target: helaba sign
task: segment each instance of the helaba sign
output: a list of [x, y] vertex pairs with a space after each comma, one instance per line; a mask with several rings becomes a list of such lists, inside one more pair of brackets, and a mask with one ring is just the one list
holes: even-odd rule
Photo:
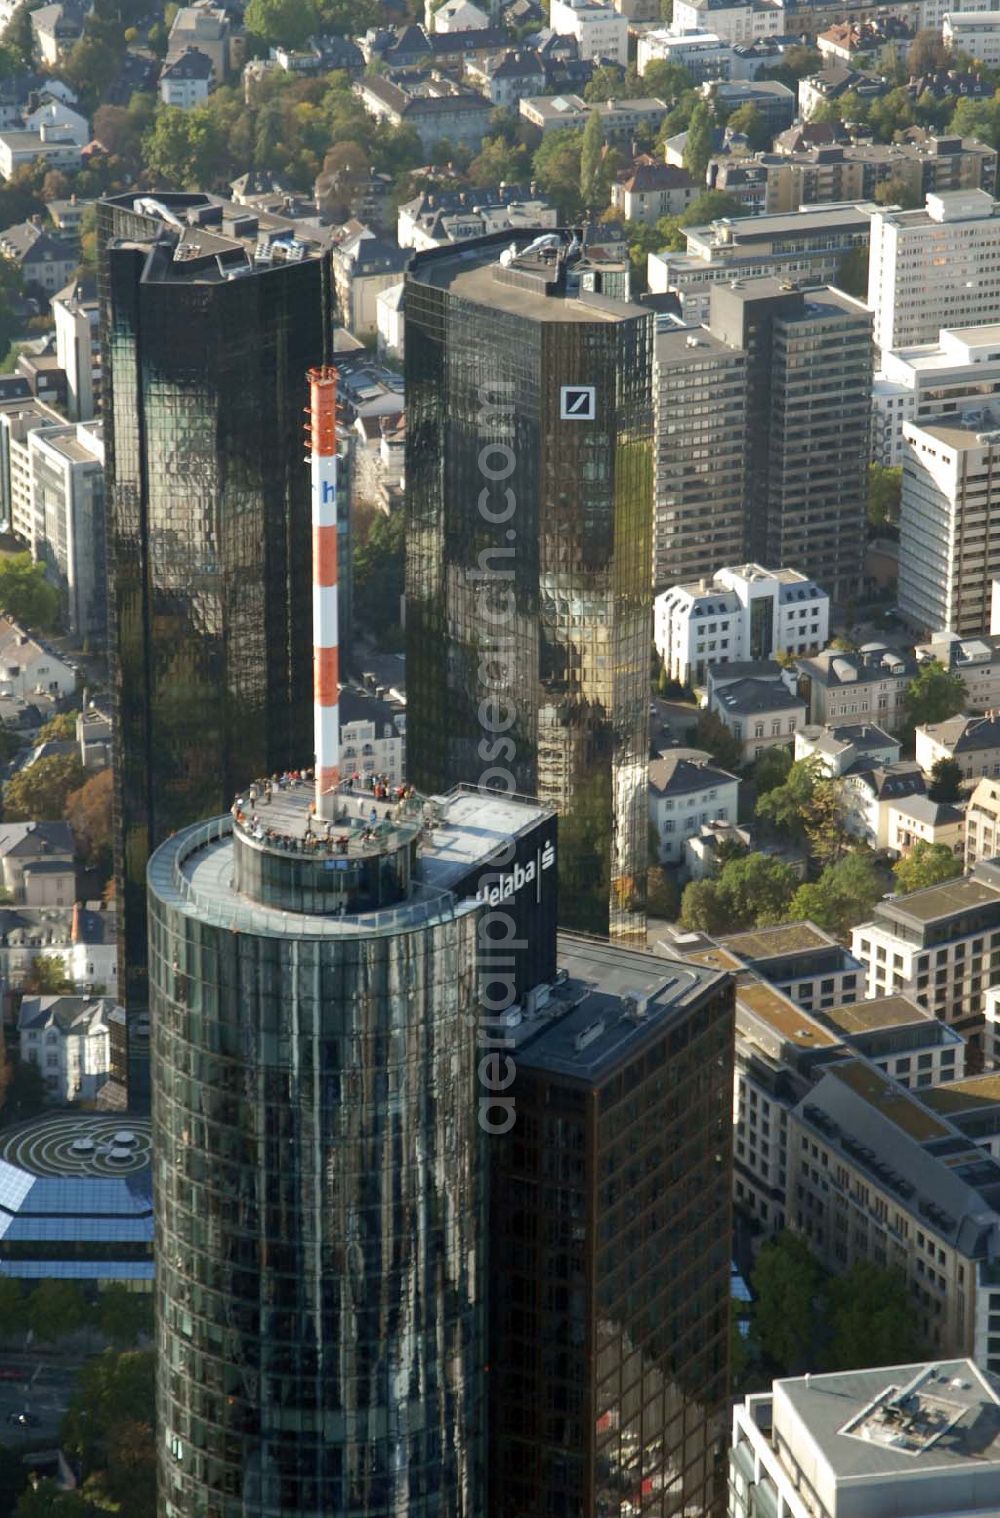
[[541, 900], [541, 874], [553, 867], [555, 859], [555, 849], [550, 840], [536, 851], [535, 858], [524, 864], [516, 863], [512, 869], [501, 875], [493, 874], [485, 877], [496, 882], [488, 890], [484, 884], [480, 886], [476, 900], [491, 906], [496, 906], [510, 899], [528, 884], [536, 883], [536, 900]]

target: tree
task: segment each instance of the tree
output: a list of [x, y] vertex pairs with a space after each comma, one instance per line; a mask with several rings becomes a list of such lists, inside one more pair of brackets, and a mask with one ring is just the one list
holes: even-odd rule
[[89, 1494], [79, 1490], [64, 1491], [54, 1480], [47, 1478], [29, 1482], [28, 1487], [21, 1492], [13, 1518], [99, 1518], [102, 1513], [113, 1511], [106, 1506], [97, 1506]]
[[963, 711], [967, 699], [967, 689], [961, 676], [946, 667], [938, 660], [930, 660], [921, 665], [905, 694], [904, 704], [909, 725], [915, 727], [942, 722]]
[[62, 741], [75, 739], [76, 729], [77, 713], [71, 712], [58, 713], [47, 720], [38, 731], [35, 737], [35, 743], [40, 744], [50, 741]]
[[152, 1294], [131, 1291], [121, 1284], [113, 1283], [101, 1291], [98, 1302], [98, 1322], [101, 1330], [117, 1348], [122, 1349], [134, 1346], [142, 1335], [151, 1335], [153, 1323]]
[[810, 920], [825, 931], [841, 936], [866, 917], [883, 894], [883, 886], [871, 854], [863, 850], [855, 850], [827, 866], [816, 882], [803, 884], [796, 889], [789, 905], [788, 920]]
[[858, 1261], [842, 1275], [832, 1277], [826, 1285], [827, 1311], [825, 1315], [831, 1333], [825, 1356], [831, 1370], [846, 1370], [911, 1363], [925, 1352], [915, 1331], [915, 1319], [910, 1303], [906, 1279], [901, 1271], [883, 1269], [868, 1261]]
[[470, 164], [468, 173], [473, 185], [492, 185], [502, 183], [521, 183], [530, 177], [531, 160], [529, 151], [525, 145], [500, 134], [484, 139], [479, 153]]
[[152, 127], [142, 138], [146, 167], [151, 178], [171, 187], [190, 189], [210, 187], [221, 179], [225, 165], [225, 140], [216, 124], [213, 112], [206, 105], [187, 110], [172, 106], [164, 106], [158, 110]]
[[654, 59], [648, 63], [642, 78], [642, 87], [639, 93], [644, 96], [660, 99], [672, 105], [694, 87], [694, 80], [689, 71], [682, 66], [663, 59]]
[[42, 1280], [32, 1291], [27, 1300], [27, 1321], [37, 1339], [45, 1343], [54, 1343], [76, 1332], [85, 1325], [87, 1317], [87, 1306], [79, 1287], [73, 1282], [56, 1279]]
[[756, 815], [792, 836], [805, 836], [813, 857], [824, 862], [836, 857], [846, 845], [840, 823], [840, 786], [826, 774], [820, 759], [813, 757], [791, 763], [785, 782], [769, 789], [757, 802]]
[[671, 922], [677, 918], [679, 910], [679, 895], [677, 886], [672, 876], [656, 863], [649, 867], [647, 881], [647, 915]]
[[948, 124], [948, 131], [957, 135], [974, 137], [995, 148], [1000, 142], [1000, 91], [990, 99], [986, 100], [959, 99]]
[[908, 854], [901, 858], [892, 866], [898, 890], [907, 894], [954, 878], [962, 873], [962, 862], [945, 844], [933, 844], [921, 839]]
[[796, 879], [790, 865], [756, 852], [731, 858], [724, 864], [717, 878], [688, 883], [681, 898], [680, 921], [685, 928], [710, 934], [772, 924], [783, 920], [796, 887]]
[[248, 32], [270, 44], [283, 44], [289, 47], [300, 47], [316, 28], [317, 20], [316, 12], [311, 0], [249, 0], [245, 13], [245, 25]]
[[404, 588], [405, 552], [405, 514], [400, 510], [389, 516], [377, 510], [368, 521], [367, 530], [357, 530], [353, 570], [353, 588], [355, 615], [364, 626], [381, 638], [393, 635], [400, 622], [400, 601]]
[[962, 768], [955, 759], [945, 756], [934, 762], [931, 771], [931, 782], [928, 788], [928, 797], [938, 803], [952, 803], [961, 800], [963, 773]]
[[696, 182], [704, 181], [714, 142], [714, 119], [709, 105], [704, 101], [699, 101], [692, 113], [688, 125], [683, 156], [684, 165]]
[[907, 58], [907, 66], [910, 76], [916, 78], [933, 73], [948, 66], [951, 57], [943, 41], [940, 31], [932, 27], [919, 29], [910, 47]]
[[613, 65], [602, 65], [595, 68], [584, 90], [584, 98], [586, 102], [595, 104], [622, 98], [627, 93], [624, 87], [623, 72], [621, 68]]
[[82, 787], [67, 794], [65, 805], [65, 816], [73, 832], [78, 854], [89, 867], [103, 866], [106, 874], [110, 872], [110, 856], [112, 840], [112, 803], [113, 783], [110, 767], [86, 778]]
[[867, 515], [869, 526], [876, 531], [888, 525], [898, 525], [901, 499], [902, 471], [901, 467], [887, 467], [872, 462], [868, 467]]
[[3, 42], [5, 49], [10, 49], [24, 69], [31, 69], [34, 59], [34, 35], [31, 20], [31, 9], [28, 4], [22, 3], [15, 9], [3, 34]]
[[727, 771], [737, 770], [743, 763], [742, 745], [716, 713], [704, 709], [699, 715], [693, 734], [693, 741], [695, 746], [708, 752], [717, 765]]
[[762, 1246], [752, 1276], [752, 1285], [756, 1295], [751, 1326], [752, 1337], [780, 1374], [797, 1374], [809, 1365], [818, 1319], [816, 1305], [822, 1284], [822, 1274], [818, 1263], [802, 1238], [786, 1231]]
[[64, 816], [68, 794], [82, 786], [86, 778], [86, 772], [76, 753], [42, 758], [18, 772], [4, 785], [4, 814], [7, 820], [59, 820]]
[[784, 746], [764, 750], [754, 763], [752, 773], [753, 783], [758, 799], [786, 783], [792, 764], [792, 751]]
[[685, 210], [679, 220], [680, 227], [704, 225], [723, 218], [731, 219], [744, 217], [748, 214], [745, 205], [726, 192], [717, 190], [708, 190], [699, 195]]
[[751, 152], [761, 152], [769, 150], [772, 144], [772, 132], [764, 116], [756, 106], [748, 102], [734, 111], [727, 121], [727, 130], [731, 133], [737, 133], [746, 136]]
[[28, 552], [11, 555], [0, 561], [0, 610], [9, 617], [25, 626], [42, 631], [52, 631], [58, 626], [60, 609], [60, 594], [46, 579], [43, 565], [33, 561]]
[[71, 993], [74, 989], [73, 981], [68, 975], [61, 960], [51, 955], [38, 955], [33, 958], [30, 969], [24, 979], [23, 990], [29, 994], [52, 995]]
[[0, 1337], [6, 1338], [22, 1333], [24, 1328], [24, 1299], [21, 1282], [12, 1277], [1, 1277], [0, 1282]]
[[318, 207], [334, 221], [345, 222], [355, 211], [359, 198], [369, 183], [371, 167], [368, 154], [358, 142], [347, 141], [334, 144], [324, 158], [322, 170], [315, 183], [315, 194]]
[[565, 220], [571, 223], [577, 219], [581, 208], [579, 189], [581, 178], [581, 155], [584, 132], [579, 129], [560, 129], [544, 137], [533, 158], [534, 177], [544, 192], [557, 207]]
[[904, 209], [915, 209], [923, 206], [923, 196], [911, 183], [901, 176], [895, 176], [885, 180], [876, 187], [874, 198], [877, 203], [884, 206], [894, 206]]
[[13, 1065], [2, 1110], [5, 1123], [13, 1124], [35, 1116], [45, 1108], [46, 1094], [44, 1079], [38, 1067], [31, 1061], [18, 1059]]
[[605, 187], [601, 181], [601, 169], [604, 150], [604, 131], [599, 113], [594, 109], [590, 114], [583, 132], [580, 156], [580, 191], [583, 205], [592, 210], [606, 203]]

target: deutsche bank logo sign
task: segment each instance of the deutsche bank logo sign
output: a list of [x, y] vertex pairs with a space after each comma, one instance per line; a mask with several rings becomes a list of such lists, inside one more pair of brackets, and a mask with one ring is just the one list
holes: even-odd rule
[[560, 419], [594, 421], [596, 416], [596, 388], [592, 386], [562, 386], [560, 393]]

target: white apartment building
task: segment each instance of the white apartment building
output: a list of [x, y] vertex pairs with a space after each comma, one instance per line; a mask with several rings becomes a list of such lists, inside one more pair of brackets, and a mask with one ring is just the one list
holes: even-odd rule
[[934, 801], [926, 794], [916, 794], [887, 804], [887, 825], [886, 848], [892, 856], [904, 857], [921, 843], [944, 846], [959, 859], [964, 856], [965, 810], [963, 806]]
[[890, 765], [853, 771], [843, 777], [839, 796], [843, 828], [851, 837], [875, 850], [888, 850], [892, 808], [903, 801], [926, 795], [926, 784], [919, 766], [911, 761], [900, 761]]
[[770, 1392], [751, 1394], [734, 1409], [728, 1518], [752, 1518], [765, 1513], [787, 1518], [940, 1518], [991, 1518], [1000, 1504], [1000, 1381], [965, 1358], [776, 1380]]
[[881, 208], [871, 216], [868, 303], [874, 314], [874, 342], [882, 350], [932, 341], [943, 328], [970, 326], [993, 318], [1000, 302], [1000, 210], [990, 194], [978, 189], [965, 189], [928, 195], [924, 209], [903, 211]]
[[662, 865], [679, 865], [684, 862], [686, 842], [705, 824], [713, 821], [737, 823], [740, 780], [710, 763], [710, 755], [697, 750], [679, 749], [664, 754], [649, 762], [649, 821], [659, 840], [659, 860]]
[[50, 303], [55, 323], [57, 364], [65, 371], [67, 382], [67, 413], [71, 421], [90, 421], [95, 414], [100, 392], [101, 370], [101, 353], [99, 323], [99, 307], [95, 284], [87, 281], [74, 281], [52, 298]]
[[898, 601], [900, 612], [913, 627], [929, 633], [952, 633], [964, 638], [988, 631], [991, 619], [993, 581], [1000, 573], [1000, 412], [989, 411], [949, 423], [904, 424], [904, 450], [899, 549]]
[[935, 341], [883, 350], [873, 388], [872, 459], [886, 466], [902, 466], [904, 455], [904, 423], [913, 422], [921, 426], [983, 410], [1000, 391], [1000, 324], [995, 324], [942, 330]]
[[575, 37], [580, 58], [586, 60], [597, 58], [608, 59], [626, 65], [628, 61], [628, 19], [608, 5], [596, 3], [592, 0], [552, 0], [550, 12], [549, 25], [556, 34]]
[[937, 762], [943, 759], [953, 759], [960, 767], [966, 779], [975, 779], [984, 776], [1000, 776], [1000, 717], [987, 715], [980, 717], [958, 715], [945, 721], [916, 728], [916, 761], [928, 776]]
[[0, 696], [13, 697], [29, 697], [37, 693], [47, 693], [57, 697], [69, 695], [75, 691], [77, 682], [75, 669], [67, 663], [47, 644], [33, 637], [16, 623], [0, 616]]
[[33, 530], [31, 542], [33, 556], [45, 566], [48, 577], [63, 595], [68, 629], [78, 640], [100, 638], [105, 630], [107, 589], [105, 551], [104, 445], [102, 424], [93, 422], [65, 426], [37, 428], [28, 434]]
[[385, 775], [388, 785], [401, 785], [405, 779], [405, 711], [373, 696], [345, 687], [339, 696], [341, 766], [345, 776], [355, 773], [364, 780], [373, 775]]
[[733, 77], [734, 54], [732, 44], [723, 40], [714, 31], [701, 31], [678, 34], [666, 29], [656, 29], [640, 34], [637, 47], [637, 72], [642, 76], [651, 61], [661, 60], [676, 64], [687, 69], [697, 83], [717, 79], [727, 80]]
[[742, 762], [748, 764], [772, 747], [794, 747], [795, 734], [805, 725], [805, 702], [781, 683], [748, 677], [711, 690], [709, 705], [742, 746]]
[[783, 5], [766, 0], [750, 0], [746, 4], [708, 5], [705, 0], [674, 0], [671, 28], [678, 36], [688, 32], [712, 31], [729, 43], [748, 43], [763, 38], [782, 35], [787, 31], [787, 17]]
[[34, 516], [32, 500], [29, 440], [31, 432], [39, 428], [65, 425], [65, 419], [55, 410], [43, 402], [32, 399], [11, 407], [0, 414], [0, 502], [11, 531], [30, 547], [34, 536]]
[[872, 919], [852, 929], [852, 953], [867, 966], [867, 996], [880, 996], [905, 991], [937, 1017], [964, 1033], [971, 1044], [981, 1044], [986, 990], [1000, 980], [1000, 870], [981, 862], [973, 874], [878, 903]]
[[942, 41], [954, 52], [963, 52], [993, 69], [1000, 63], [1000, 13], [987, 10], [970, 10], [966, 11], [953, 11], [944, 16], [942, 24]]
[[116, 1004], [109, 998], [90, 999], [72, 995], [29, 995], [22, 998], [17, 1024], [21, 1059], [34, 1065], [41, 1071], [49, 1100], [60, 1103], [94, 1100], [110, 1075], [109, 1015]]
[[827, 593], [812, 580], [792, 569], [769, 570], [760, 565], [751, 563], [719, 569], [711, 579], [675, 586], [654, 598], [654, 642], [670, 678], [683, 685], [704, 686], [708, 666], [771, 658], [779, 650], [800, 655], [825, 646], [829, 633], [830, 603]]
[[900, 760], [901, 747], [899, 741], [875, 725], [868, 722], [833, 726], [810, 725], [795, 735], [794, 761], [816, 759], [826, 774], [838, 778], [851, 769], [864, 767], [879, 768], [896, 764]]
[[919, 661], [936, 660], [960, 676], [965, 684], [967, 695], [965, 708], [968, 713], [977, 714], [1000, 708], [1000, 634], [985, 633], [981, 636], [960, 639], [952, 634], [942, 634], [927, 643], [916, 647], [915, 652]]
[[916, 661], [910, 656], [877, 641], [863, 646], [857, 653], [831, 649], [796, 661], [799, 677], [809, 696], [809, 723], [819, 725], [871, 723], [891, 732], [904, 725], [906, 692], [916, 670]]
[[966, 870], [970, 871], [980, 861], [994, 858], [1000, 855], [1000, 780], [992, 777], [981, 777], [969, 798], [966, 808], [965, 843], [964, 861]]

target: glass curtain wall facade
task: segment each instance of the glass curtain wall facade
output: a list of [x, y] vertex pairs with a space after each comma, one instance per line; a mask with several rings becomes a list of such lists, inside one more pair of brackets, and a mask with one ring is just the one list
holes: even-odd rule
[[[732, 985], [715, 980], [662, 1020], [615, 1035], [620, 1051], [598, 1075], [573, 1074], [569, 1043], [563, 1059], [547, 1059], [545, 1036], [517, 1051], [517, 1123], [493, 1154], [491, 1209], [491, 1343], [490, 1516], [496, 1518], [603, 1518], [630, 1513], [642, 1518], [721, 1518], [725, 1511], [725, 1458], [728, 1387], [731, 1208], [731, 1124], [734, 1014]], [[603, 997], [604, 1025], [590, 1023], [578, 1041], [580, 1064], [617, 1020]], [[647, 973], [644, 955], [636, 955], [635, 984]]]
[[[162, 1518], [370, 1518], [483, 1518], [485, 1422], [485, 1136], [477, 1122], [477, 903], [419, 900], [356, 919], [283, 910], [292, 879], [269, 904], [281, 865], [327, 873], [328, 862], [273, 852], [270, 883], [233, 856], [261, 849], [234, 836], [229, 816], [181, 832], [156, 851], [149, 868], [158, 1386], [159, 1501]], [[254, 881], [260, 899], [237, 893], [232, 880]]]
[[[406, 291], [408, 768], [419, 788], [437, 792], [457, 782], [505, 786], [554, 804], [560, 811], [560, 912], [567, 923], [592, 932], [644, 939], [652, 497], [651, 314], [631, 305], [568, 293], [557, 278], [544, 290], [502, 282], [498, 254], [511, 243], [506, 233], [462, 249], [415, 255]], [[566, 414], [575, 387], [587, 391], [579, 413]]]
[[[145, 868], [152, 848], [176, 829], [224, 809], [247, 777], [309, 762], [312, 751], [310, 503], [302, 433], [306, 369], [324, 361], [329, 319], [329, 276], [326, 256], [247, 269], [240, 278], [224, 278], [214, 258], [173, 258], [179, 231], [159, 218], [134, 211], [132, 196], [98, 206], [99, 262], [105, 396], [110, 635], [115, 699], [115, 861], [120, 940], [120, 995], [131, 1012], [147, 1002]], [[163, 196], [179, 217], [205, 196]]]

